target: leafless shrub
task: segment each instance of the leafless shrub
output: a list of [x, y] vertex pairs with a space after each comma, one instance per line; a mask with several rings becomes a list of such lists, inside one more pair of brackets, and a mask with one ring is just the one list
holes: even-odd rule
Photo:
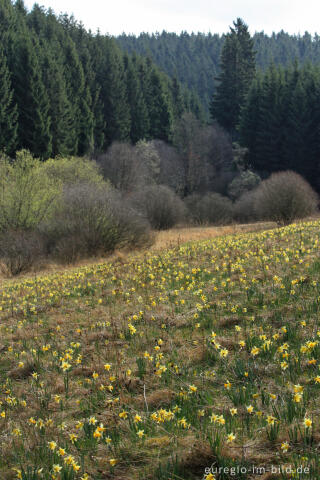
[[261, 183], [256, 192], [255, 203], [255, 209], [258, 215], [262, 219], [271, 220], [276, 222], [280, 225], [286, 225], [291, 223], [296, 219], [303, 218], [313, 213], [317, 210], [318, 202], [318, 197], [310, 185], [297, 173], [290, 171], [286, 171], [273, 174], [266, 180]]
[[197, 224], [205, 224], [222, 225], [230, 223], [233, 217], [233, 211], [232, 202], [228, 198], [216, 193], [208, 193], [203, 196], [196, 194], [191, 195], [185, 199], [185, 203], [188, 209], [191, 221]]
[[146, 185], [158, 183], [160, 171], [160, 158], [153, 142], [140, 141], [134, 146], [128, 143], [114, 142], [105, 154], [99, 156], [97, 160], [105, 178], [109, 180], [114, 187], [123, 192], [131, 192]]
[[138, 192], [136, 192], [130, 197], [133, 204], [137, 209], [149, 222], [152, 227], [157, 230], [167, 230], [183, 220], [185, 213], [184, 205], [180, 198], [168, 187], [161, 185], [153, 185], [155, 186], [146, 187]]
[[59, 259], [60, 261], [70, 263], [75, 261], [79, 258], [88, 257], [112, 252], [117, 247], [128, 245], [141, 245], [150, 240], [148, 223], [136, 212], [121, 200], [120, 194], [109, 188], [93, 186], [88, 183], [67, 188], [64, 193], [62, 204], [53, 221], [42, 227], [46, 234], [48, 251]]
[[137, 158], [135, 150], [135, 147], [128, 143], [114, 142], [110, 147], [107, 152], [98, 157], [97, 161], [100, 166], [105, 178], [109, 180], [114, 187], [122, 191], [130, 191], [135, 185], [137, 181]]
[[43, 242], [40, 235], [31, 231], [14, 231], [12, 230], [5, 233], [2, 233], [0, 237], [0, 267], [3, 274], [7, 276], [14, 276], [24, 272], [30, 271], [32, 267], [42, 259], [44, 251]]
[[160, 165], [159, 184], [166, 185], [178, 194], [182, 195], [184, 191], [184, 169], [183, 160], [181, 156], [176, 149], [172, 146], [161, 140], [154, 140], [151, 142], [158, 154], [160, 159]]
[[137, 248], [140, 248], [144, 246], [149, 245], [153, 242], [153, 237], [151, 233], [149, 222], [137, 210], [133, 209], [128, 200], [118, 198], [118, 199], [115, 203], [114, 207], [116, 207], [115, 211], [114, 220], [118, 234], [118, 242], [117, 247], [124, 247], [129, 246]]
[[254, 222], [258, 220], [258, 215], [255, 208], [255, 190], [251, 190], [242, 194], [235, 202], [233, 207], [234, 215], [234, 219], [236, 222], [245, 223]]

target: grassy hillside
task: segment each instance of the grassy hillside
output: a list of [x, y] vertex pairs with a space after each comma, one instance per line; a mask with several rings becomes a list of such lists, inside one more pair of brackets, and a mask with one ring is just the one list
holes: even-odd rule
[[[249, 468], [268, 465], [311, 468], [304, 477], [297, 473], [294, 478], [317, 478], [318, 463], [320, 378], [318, 364], [320, 358], [319, 295], [320, 269], [319, 248], [320, 222], [311, 222], [263, 232], [232, 235], [181, 245], [169, 250], [151, 252], [104, 264], [3, 284], [0, 293], [1, 316], [0, 363], [0, 478], [45, 479], [163, 479], [229, 478], [227, 474], [205, 473], [205, 467], [236, 468], [238, 473], [230, 478], [257, 478]], [[292, 478], [292, 475], [266, 475], [258, 478]]]

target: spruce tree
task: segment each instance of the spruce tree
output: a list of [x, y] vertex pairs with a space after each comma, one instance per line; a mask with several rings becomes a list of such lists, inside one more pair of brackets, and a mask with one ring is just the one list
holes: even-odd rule
[[172, 107], [173, 119], [175, 120], [179, 119], [182, 115], [184, 111], [183, 96], [181, 86], [176, 76], [175, 75], [170, 83], [170, 88], [172, 103]]
[[258, 74], [256, 79], [253, 82], [248, 93], [246, 101], [242, 109], [241, 110], [239, 126], [239, 140], [241, 145], [249, 149], [246, 160], [249, 166], [252, 166], [255, 162], [257, 138], [263, 119], [261, 112], [262, 81], [262, 76]]
[[[10, 0], [0, 0], [0, 42], [4, 51], [7, 56], [9, 55], [9, 51], [13, 51], [14, 45], [14, 38], [16, 38], [17, 16], [12, 4]], [[11, 63], [8, 60], [7, 63]]]
[[289, 169], [298, 172], [316, 188], [320, 188], [320, 166], [319, 162], [320, 150], [320, 73], [318, 68], [308, 65], [302, 68], [296, 63], [284, 70], [272, 64], [263, 77], [258, 77], [253, 83], [249, 92], [245, 106], [242, 111], [240, 125], [240, 140], [242, 145], [248, 148], [248, 165], [263, 175], [268, 175], [273, 172]]
[[294, 119], [294, 108], [290, 112], [290, 117], [291, 121], [295, 126], [295, 130], [299, 127], [301, 144], [298, 149], [298, 155], [294, 155], [293, 149], [295, 145], [290, 144], [290, 150], [292, 147], [292, 157], [294, 160], [294, 170], [301, 174], [305, 178], [319, 191], [320, 187], [320, 164], [319, 160], [320, 156], [320, 73], [318, 67], [314, 67], [307, 65], [301, 71], [299, 81], [293, 94], [292, 103], [295, 101], [296, 117], [298, 121], [298, 126]]
[[150, 134], [151, 138], [168, 141], [170, 134], [172, 118], [171, 120], [170, 106], [163, 82], [161, 76], [153, 66], [150, 72], [150, 81], [149, 86], [150, 90], [148, 93], [149, 102], [148, 106], [149, 112], [149, 116], [151, 120], [150, 125]]
[[309, 129], [309, 121], [311, 117], [306, 95], [305, 88], [302, 76], [300, 72], [296, 71], [289, 74], [290, 75], [286, 82], [284, 93], [283, 107], [285, 112], [285, 121], [282, 126], [284, 134], [283, 157], [283, 169], [288, 169], [298, 171], [302, 174], [302, 168], [308, 153], [308, 146], [306, 141]]
[[52, 137], [52, 155], [70, 155], [74, 153], [74, 145], [76, 142], [76, 133], [73, 115], [73, 110], [70, 102], [68, 98], [66, 84], [63, 72], [63, 67], [60, 61], [55, 58], [59, 50], [58, 45], [54, 43], [54, 49], [50, 48], [49, 44], [46, 45], [46, 52], [43, 66], [45, 87], [49, 98], [49, 113], [51, 120], [50, 130]]
[[80, 97], [79, 108], [80, 110], [78, 140], [78, 154], [81, 156], [87, 154], [91, 154], [94, 150], [94, 125], [93, 98], [95, 98], [97, 86], [95, 85], [96, 81], [96, 75], [93, 67], [93, 63], [90, 56], [88, 40], [88, 36], [82, 24], [76, 24], [70, 32], [76, 47], [83, 73], [83, 80], [82, 95], [79, 91]]
[[64, 49], [64, 61], [63, 68], [67, 91], [68, 99], [72, 108], [72, 118], [73, 122], [72, 129], [72, 134], [74, 134], [73, 142], [73, 150], [72, 154], [78, 154], [79, 149], [81, 113], [81, 102], [83, 101], [84, 89], [84, 75], [82, 66], [74, 43], [70, 35], [67, 35], [64, 41], [65, 42]]
[[204, 110], [201, 104], [199, 97], [194, 90], [192, 90], [190, 96], [190, 98], [189, 111], [194, 114], [197, 119], [202, 123], [205, 123], [206, 117], [205, 111]]
[[125, 55], [124, 58], [124, 62], [126, 73], [126, 77], [128, 101], [130, 109], [131, 125], [130, 134], [130, 138], [133, 143], [135, 143], [142, 139], [147, 138], [150, 126], [147, 108], [144, 98], [140, 81], [137, 70], [137, 58], [132, 59]]
[[105, 137], [106, 125], [104, 117], [104, 104], [100, 94], [101, 90], [100, 86], [97, 83], [95, 86], [95, 92], [93, 97], [92, 106], [93, 118], [94, 122], [93, 127], [93, 140], [94, 138], [93, 150], [95, 153], [99, 153], [103, 151], [103, 148], [105, 144]]
[[32, 40], [25, 31], [24, 34], [20, 36], [17, 49], [12, 80], [15, 94], [14, 99], [17, 105], [19, 117], [18, 136], [18, 147], [29, 149], [36, 156], [44, 159], [50, 157], [52, 150], [52, 137], [50, 131], [51, 120], [49, 114], [49, 99], [43, 82], [39, 59], [39, 47], [35, 38]]
[[277, 70], [275, 65], [271, 65], [263, 80], [260, 101], [260, 111], [261, 119], [259, 123], [259, 128], [257, 132], [257, 136], [255, 156], [253, 164], [253, 167], [259, 171], [268, 174], [274, 171], [283, 170], [283, 161], [284, 129], [283, 127], [286, 120], [286, 113], [284, 109], [283, 99], [284, 85], [284, 75], [282, 70]]
[[220, 64], [221, 73], [217, 78], [218, 84], [217, 89], [213, 97], [210, 108], [211, 117], [219, 123], [222, 127], [226, 128], [233, 137], [235, 137], [239, 121], [240, 112], [253, 79], [255, 75], [255, 53], [253, 47], [253, 41], [250, 36], [247, 25], [242, 20], [238, 18], [233, 27], [226, 36], [221, 55]]
[[92, 109], [92, 100], [90, 91], [89, 86], [85, 86], [82, 98], [80, 98], [79, 107], [79, 120], [78, 143], [78, 155], [82, 156], [84, 155], [91, 154], [94, 150], [94, 121]]
[[13, 92], [11, 84], [10, 74], [8, 69], [5, 55], [2, 47], [0, 44], [0, 151], [3, 151], [9, 155], [14, 153], [17, 140], [17, 131], [18, 125], [17, 121], [18, 119], [17, 108], [13, 101]]
[[104, 148], [107, 148], [114, 140], [123, 141], [129, 140], [131, 124], [130, 109], [128, 101], [127, 90], [125, 79], [124, 65], [122, 55], [115, 43], [111, 39], [100, 37], [98, 46], [101, 50], [100, 58], [97, 67], [104, 107], [104, 119], [106, 127], [105, 136], [105, 143]]
[[151, 111], [151, 106], [153, 102], [151, 84], [151, 78], [152, 62], [148, 57], [147, 59], [141, 59], [138, 63], [137, 68], [138, 76], [142, 91], [143, 96], [147, 110], [147, 114], [149, 122], [147, 136], [146, 134], [145, 139], [151, 139], [151, 123], [154, 120], [150, 117]]
[[93, 148], [94, 152], [99, 153], [103, 151], [106, 139], [106, 130], [105, 109], [104, 100], [102, 96], [103, 66], [102, 66], [104, 61], [103, 52], [103, 41], [99, 33], [98, 33], [95, 38], [89, 36], [87, 46], [90, 59], [90, 66], [89, 71], [91, 75], [90, 83], [91, 85], [92, 109], [93, 117], [93, 131], [94, 143]]

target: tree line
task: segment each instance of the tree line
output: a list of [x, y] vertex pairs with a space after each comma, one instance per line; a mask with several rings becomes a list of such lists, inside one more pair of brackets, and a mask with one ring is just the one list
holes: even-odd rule
[[[149, 55], [158, 66], [171, 77], [177, 79], [200, 97], [203, 106], [208, 113], [212, 95], [218, 84], [217, 78], [220, 73], [220, 57], [227, 35], [181, 32], [180, 34], [163, 31], [155, 34], [142, 33], [138, 36], [123, 34], [117, 37], [118, 44], [129, 53], [136, 52], [141, 55]], [[265, 71], [272, 62], [285, 67], [292, 63], [295, 59], [302, 65], [309, 62], [316, 64], [320, 59], [320, 35], [312, 35], [306, 31], [303, 35], [291, 35], [283, 31], [269, 35], [262, 32], [256, 32], [253, 36], [254, 49], [256, 53], [256, 63], [259, 70]]]
[[282, 170], [292, 170], [302, 175], [319, 191], [320, 185], [320, 67], [310, 62], [302, 66], [296, 61], [287, 67], [271, 64], [265, 72], [257, 69], [254, 42], [249, 33], [248, 27], [241, 19], [237, 19], [227, 35], [220, 59], [221, 72], [217, 79], [218, 85], [211, 102], [210, 111], [212, 118], [228, 131], [232, 139], [247, 149], [244, 159], [246, 167], [254, 171], [264, 178], [274, 172]]
[[[83, 26], [68, 16], [56, 17], [51, 10], [47, 11], [37, 5], [28, 13], [22, 1], [0, 0], [0, 150], [13, 157], [16, 151], [27, 149], [36, 157], [42, 160], [52, 157], [94, 156], [112, 185], [126, 194], [140, 186], [151, 184], [167, 185], [181, 197], [216, 192], [236, 200], [243, 191], [252, 189], [260, 177], [265, 178], [275, 171], [290, 169], [299, 172], [316, 188], [320, 188], [318, 159], [320, 141], [319, 94], [320, 75], [317, 67], [309, 63], [302, 67], [298, 63], [285, 67], [271, 65], [264, 73], [259, 70], [254, 38], [250, 36], [248, 26], [238, 18], [224, 38], [219, 63], [220, 74], [216, 79], [217, 85], [210, 102], [211, 126], [203, 121], [203, 113], [196, 94], [183, 89], [176, 76], [171, 79], [159, 70], [150, 58], [122, 52], [114, 39], [86, 31]], [[231, 140], [238, 142], [232, 146]]]
[[258, 74], [254, 80], [250, 88], [239, 118], [239, 135], [240, 141], [248, 150], [246, 157], [247, 164], [264, 177], [275, 171], [284, 170], [294, 170], [303, 176], [316, 189], [320, 192], [320, 71], [319, 66], [308, 65], [300, 68], [297, 63], [287, 68], [277, 67], [272, 64], [264, 75]]
[[22, 148], [26, 148], [41, 159], [62, 155], [82, 155], [105, 151], [113, 141], [135, 141], [156, 138], [165, 140], [169, 138], [173, 121], [178, 118], [186, 111], [191, 111], [201, 117], [201, 108], [196, 95], [189, 92], [175, 79], [171, 79], [154, 64], [151, 59], [125, 53], [121, 50], [114, 39], [99, 33], [94, 35], [73, 18], [65, 15], [56, 17], [51, 9], [47, 10], [35, 4], [31, 12], [27, 11], [22, 0], [13, 3], [9, 0], [0, 0], [0, 149], [10, 155]]

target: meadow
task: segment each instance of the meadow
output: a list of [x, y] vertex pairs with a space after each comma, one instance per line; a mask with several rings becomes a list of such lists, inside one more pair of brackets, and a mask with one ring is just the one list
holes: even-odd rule
[[[319, 458], [320, 342], [319, 308], [320, 259], [319, 254], [320, 220], [257, 232], [228, 234], [214, 238], [203, 239], [115, 258], [111, 261], [2, 282], [0, 296], [0, 479], [47, 480], [144, 480], [246, 478], [320, 478]], [[282, 466], [282, 472], [257, 474], [250, 469], [268, 465]]]

